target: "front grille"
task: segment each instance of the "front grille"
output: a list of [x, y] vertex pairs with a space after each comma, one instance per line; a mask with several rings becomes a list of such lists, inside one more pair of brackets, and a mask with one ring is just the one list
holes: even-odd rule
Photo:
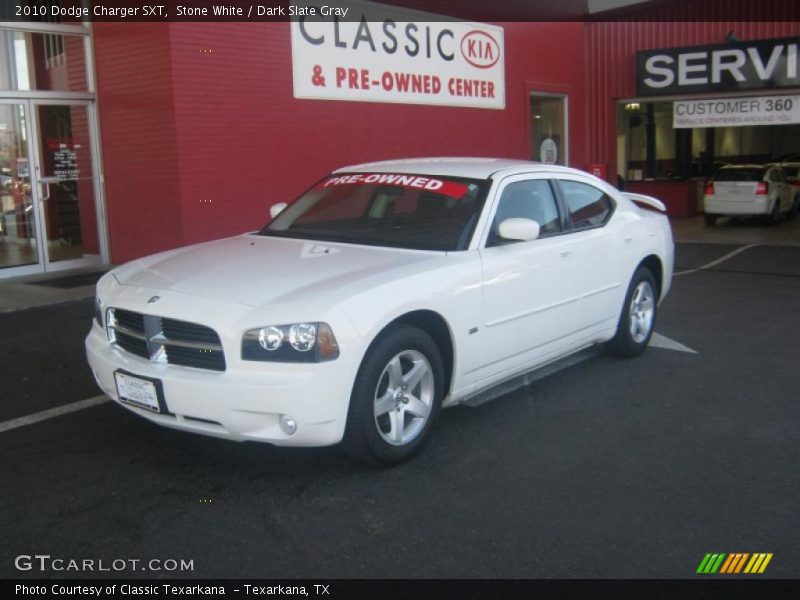
[[211, 328], [201, 325], [173, 319], [142, 314], [122, 309], [110, 308], [108, 312], [107, 329], [109, 340], [122, 350], [158, 363], [178, 365], [216, 371], [225, 371], [226, 367], [224, 354], [218, 334]]
[[124, 327], [134, 331], [144, 332], [144, 315], [142, 314], [120, 309], [113, 309], [116, 321]]
[[165, 338], [212, 344], [219, 345], [220, 341], [216, 332], [210, 328], [192, 323], [166, 318], [161, 319], [162, 328]]
[[139, 338], [121, 331], [115, 331], [115, 343], [121, 348], [131, 353], [144, 358], [150, 358], [149, 351], [145, 339]]

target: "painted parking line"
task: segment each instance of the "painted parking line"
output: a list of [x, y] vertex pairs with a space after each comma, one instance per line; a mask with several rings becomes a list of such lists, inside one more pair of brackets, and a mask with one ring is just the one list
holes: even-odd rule
[[651, 337], [649, 344], [648, 346], [693, 354], [698, 354], [697, 351], [677, 341], [662, 335], [656, 332], [654, 332]]
[[41, 422], [53, 418], [102, 404], [111, 400], [107, 395], [100, 395], [86, 399], [57, 407], [14, 419], [0, 423], [0, 433]]
[[760, 244], [755, 243], [743, 246], [734, 250], [715, 260], [696, 268], [674, 273], [673, 277], [694, 273], [709, 269], [722, 263], [749, 249], [759, 246]]

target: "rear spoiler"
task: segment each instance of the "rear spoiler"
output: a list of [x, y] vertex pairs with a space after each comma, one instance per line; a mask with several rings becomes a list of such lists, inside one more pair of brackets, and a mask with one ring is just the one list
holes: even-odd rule
[[645, 195], [627, 192], [623, 192], [624, 196], [638, 205], [643, 205], [648, 208], [654, 209], [663, 212], [667, 211], [665, 204], [659, 200], [653, 197]]

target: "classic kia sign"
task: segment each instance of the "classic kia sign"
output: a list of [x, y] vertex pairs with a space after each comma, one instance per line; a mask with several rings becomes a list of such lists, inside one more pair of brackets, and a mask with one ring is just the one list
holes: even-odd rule
[[653, 95], [763, 89], [800, 86], [800, 78], [798, 74], [798, 50], [800, 38], [779, 39], [738, 42], [719, 45], [643, 51], [637, 54], [637, 74], [638, 94], [642, 96]]
[[504, 49], [503, 29], [496, 26], [455, 21], [443, 22], [429, 20], [431, 16], [392, 7], [353, 3], [348, 5], [347, 20], [324, 15], [318, 10], [292, 20], [291, 27], [294, 96], [298, 98], [418, 104], [499, 109], [505, 108]]

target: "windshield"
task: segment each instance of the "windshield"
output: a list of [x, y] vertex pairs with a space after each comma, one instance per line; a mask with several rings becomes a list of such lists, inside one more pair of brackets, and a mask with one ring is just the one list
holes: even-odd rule
[[468, 246], [485, 198], [489, 181], [460, 178], [386, 173], [354, 173], [328, 176], [289, 206], [261, 231], [261, 235], [416, 249], [443, 251], [463, 250]]

